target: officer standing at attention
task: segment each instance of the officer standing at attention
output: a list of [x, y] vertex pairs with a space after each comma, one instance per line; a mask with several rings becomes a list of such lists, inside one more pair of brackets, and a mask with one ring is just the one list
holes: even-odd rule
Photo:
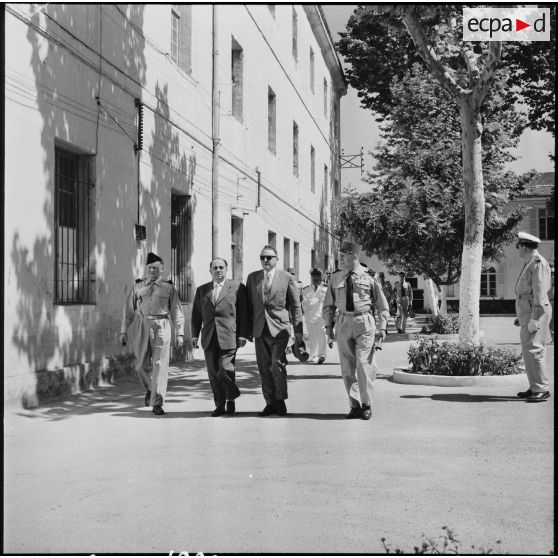
[[523, 357], [529, 384], [529, 390], [516, 394], [520, 398], [524, 398], [529, 402], [541, 402], [550, 397], [545, 358], [546, 354], [546, 340], [552, 311], [548, 295], [551, 282], [551, 271], [548, 262], [537, 250], [541, 239], [524, 232], [519, 232], [516, 246], [520, 255], [526, 262], [518, 278], [515, 288], [517, 317], [513, 323], [521, 328], [520, 335]]
[[137, 360], [136, 367], [141, 383], [146, 390], [144, 401], [146, 406], [152, 406], [154, 415], [164, 415], [163, 405], [167, 389], [169, 366], [171, 334], [171, 319], [175, 326], [177, 335], [177, 347], [182, 347], [184, 340], [184, 317], [178, 295], [171, 281], [164, 281], [161, 276], [164, 267], [162, 258], [151, 252], [147, 255], [147, 278], [137, 279], [127, 298], [123, 311], [120, 340], [124, 346], [127, 342], [127, 331], [129, 327], [132, 340], [132, 349]]
[[[373, 384], [375, 377], [375, 369], [372, 364], [376, 332], [376, 325], [371, 309], [374, 303], [378, 313], [379, 327], [379, 337], [384, 341], [386, 334], [386, 327], [389, 309], [387, 301], [378, 282], [369, 275], [358, 262], [362, 246], [345, 240], [340, 247], [340, 264], [342, 269], [332, 275], [323, 305], [323, 312], [328, 342], [336, 337], [339, 351], [342, 375], [349, 398], [351, 408], [347, 419], [361, 418], [368, 421], [372, 415], [371, 407], [373, 400]], [[335, 326], [335, 337], [333, 330], [333, 325], [336, 309], [340, 312]]]

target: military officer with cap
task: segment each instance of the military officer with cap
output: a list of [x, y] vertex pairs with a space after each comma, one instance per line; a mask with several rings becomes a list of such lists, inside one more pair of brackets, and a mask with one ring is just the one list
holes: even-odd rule
[[[355, 418], [370, 419], [373, 399], [373, 386], [376, 370], [372, 364], [376, 332], [376, 325], [371, 309], [375, 303], [378, 314], [379, 328], [379, 337], [384, 341], [386, 334], [386, 327], [388, 316], [388, 304], [380, 285], [363, 268], [359, 262], [361, 246], [345, 240], [340, 247], [340, 262], [342, 269], [332, 275], [323, 305], [323, 314], [328, 340], [337, 339], [342, 373], [351, 408], [346, 418], [351, 419]], [[333, 330], [333, 325], [336, 308], [340, 314], [335, 324], [335, 336]]]
[[303, 313], [308, 334], [308, 349], [310, 356], [310, 360], [319, 364], [325, 363], [326, 355], [326, 346], [327, 342], [322, 314], [323, 305], [327, 290], [327, 286], [322, 282], [322, 269], [315, 267], [310, 270], [311, 284], [303, 288], [301, 293]]
[[549, 323], [552, 311], [548, 295], [551, 283], [551, 271], [548, 262], [537, 250], [541, 239], [524, 232], [519, 232], [516, 247], [525, 264], [515, 285], [517, 318], [514, 323], [521, 328], [520, 336], [524, 362], [529, 383], [529, 389], [517, 394], [519, 398], [524, 398], [529, 402], [540, 402], [550, 397], [545, 358], [546, 354], [546, 341]]
[[132, 341], [132, 348], [137, 360], [136, 367], [141, 383], [146, 390], [144, 401], [146, 406], [152, 406], [154, 415], [164, 415], [163, 405], [167, 390], [171, 335], [171, 319], [175, 326], [177, 337], [177, 347], [182, 346], [184, 339], [184, 317], [178, 295], [171, 281], [164, 281], [161, 276], [164, 267], [162, 258], [151, 252], [147, 256], [147, 278], [137, 279], [126, 300], [123, 310], [120, 340], [124, 346], [127, 342], [127, 332], [129, 328]]

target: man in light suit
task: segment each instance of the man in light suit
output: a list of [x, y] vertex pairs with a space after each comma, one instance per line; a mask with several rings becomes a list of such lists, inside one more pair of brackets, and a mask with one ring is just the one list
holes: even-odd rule
[[226, 279], [228, 263], [222, 258], [214, 258], [210, 264], [210, 270], [213, 280], [197, 288], [193, 304], [191, 321], [192, 343], [196, 348], [201, 329], [201, 342], [204, 352], [210, 382], [216, 407], [212, 414], [213, 418], [226, 414], [231, 415], [235, 413], [235, 399], [241, 394], [235, 382], [235, 358], [238, 347], [243, 347], [249, 335], [249, 317], [245, 286], [237, 281]]
[[295, 337], [299, 343], [303, 343], [303, 332], [302, 315], [298, 290], [294, 279], [288, 272], [276, 269], [277, 259], [277, 251], [271, 246], [264, 246], [260, 254], [262, 270], [253, 272], [248, 276], [246, 285], [248, 296], [248, 302], [252, 326], [252, 335], [255, 340], [257, 362], [262, 384], [262, 392], [267, 405], [257, 416], [267, 416], [275, 414], [282, 416], [288, 414], [285, 402], [288, 396], [286, 364], [284, 364], [285, 352], [289, 340], [290, 328], [289, 318], [291, 318]]
[[551, 282], [551, 271], [548, 262], [537, 250], [541, 239], [524, 232], [519, 232], [516, 247], [519, 251], [519, 255], [525, 260], [525, 264], [519, 276], [515, 286], [516, 300], [516, 314], [515, 325], [521, 327], [520, 336], [524, 363], [529, 384], [529, 390], [517, 393], [518, 397], [530, 402], [542, 402], [550, 397], [548, 376], [546, 369], [546, 343], [549, 322], [552, 314], [552, 310], [548, 296]]

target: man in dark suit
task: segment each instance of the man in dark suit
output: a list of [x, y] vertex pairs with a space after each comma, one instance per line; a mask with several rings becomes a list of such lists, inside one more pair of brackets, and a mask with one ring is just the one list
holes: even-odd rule
[[216, 407], [212, 413], [214, 417], [226, 414], [233, 415], [235, 411], [235, 399], [241, 394], [235, 382], [235, 358], [238, 347], [243, 347], [249, 335], [249, 314], [245, 286], [237, 281], [226, 279], [228, 263], [222, 258], [214, 258], [209, 266], [213, 280], [197, 288], [193, 304], [191, 321], [192, 343], [196, 348], [201, 329], [201, 342], [205, 357], [210, 382]]
[[275, 414], [283, 416], [287, 414], [285, 401], [288, 397], [286, 364], [284, 364], [285, 352], [289, 339], [291, 318], [295, 337], [301, 344], [303, 340], [303, 332], [302, 315], [299, 294], [294, 278], [287, 272], [276, 268], [278, 258], [276, 250], [271, 246], [266, 246], [261, 251], [260, 258], [263, 270], [253, 272], [248, 276], [246, 285], [248, 296], [249, 309], [252, 326], [252, 335], [255, 340], [257, 362], [262, 384], [262, 391], [267, 406], [257, 415], [264, 416]]

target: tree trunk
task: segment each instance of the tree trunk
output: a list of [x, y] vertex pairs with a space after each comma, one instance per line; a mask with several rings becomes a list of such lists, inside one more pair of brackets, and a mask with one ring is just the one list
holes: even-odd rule
[[462, 128], [462, 153], [465, 223], [464, 239], [462, 257], [462, 272], [460, 282], [460, 308], [459, 313], [460, 321], [459, 342], [473, 344], [479, 344], [479, 315], [480, 281], [482, 266], [485, 208], [485, 202], [482, 167], [482, 146], [481, 142], [482, 126], [480, 110], [475, 107], [474, 99], [466, 97], [461, 99], [460, 106], [460, 113]]
[[446, 316], [448, 312], [447, 305], [447, 286], [445, 285], [441, 285], [440, 290], [440, 299], [441, 303], [440, 306], [439, 314], [443, 316]]
[[424, 301], [425, 309], [430, 311], [433, 317], [438, 315], [438, 298], [437, 293], [438, 289], [433, 280], [425, 276], [424, 293]]

